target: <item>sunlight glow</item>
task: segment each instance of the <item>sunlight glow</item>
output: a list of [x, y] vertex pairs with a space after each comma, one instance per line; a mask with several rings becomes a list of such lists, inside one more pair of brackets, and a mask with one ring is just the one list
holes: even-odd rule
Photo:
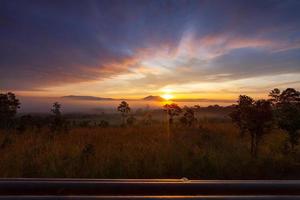
[[164, 98], [165, 100], [169, 100], [173, 98], [174, 96], [170, 94], [165, 94], [160, 97]]

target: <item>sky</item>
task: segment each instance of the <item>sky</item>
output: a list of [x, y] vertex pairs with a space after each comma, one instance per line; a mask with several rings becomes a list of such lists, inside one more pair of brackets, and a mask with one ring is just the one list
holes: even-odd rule
[[261, 99], [272, 89], [276, 87], [282, 88], [293, 87], [300, 90], [300, 1], [296, 0], [267, 0], [251, 1], [243, 0], [235, 1], [227, 0], [223, 1], [215, 0], [203, 1], [175, 0], [171, 1], [163, 0], [132, 0], [86, 1], [70, 0], [33, 1], [23, 0], [0, 0], [0, 92], [12, 91], [22, 96], [39, 97], [53, 97], [69, 95], [84, 95], [117, 98], [140, 98], [150, 95], [172, 94], [175, 98], [236, 99], [239, 94], [245, 94]]

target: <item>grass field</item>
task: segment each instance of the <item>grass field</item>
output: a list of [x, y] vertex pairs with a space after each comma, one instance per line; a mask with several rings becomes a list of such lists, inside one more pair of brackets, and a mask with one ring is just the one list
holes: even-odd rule
[[46, 128], [40, 131], [28, 130], [22, 134], [12, 133], [7, 136], [0, 134], [0, 177], [78, 177], [101, 178], [179, 178], [186, 177], [192, 179], [300, 179], [300, 155], [299, 150], [293, 154], [286, 154], [284, 147], [286, 137], [284, 133], [275, 129], [265, 136], [259, 148], [259, 155], [257, 159], [251, 158], [249, 151], [249, 138], [240, 136], [235, 126], [228, 120], [201, 119], [194, 127], [188, 128], [175, 124], [169, 131], [165, 122], [158, 122], [151, 125], [136, 124], [130, 127], [111, 127], [103, 128], [99, 127], [73, 128], [67, 133], [53, 134]]

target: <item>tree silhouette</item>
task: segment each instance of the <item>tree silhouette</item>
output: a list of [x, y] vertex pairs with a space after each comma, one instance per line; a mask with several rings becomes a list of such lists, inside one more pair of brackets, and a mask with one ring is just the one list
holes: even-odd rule
[[57, 102], [55, 102], [52, 107], [51, 111], [53, 114], [53, 116], [51, 124], [50, 123], [50, 128], [52, 132], [57, 133], [61, 132], [66, 125], [61, 113], [61, 105]]
[[182, 110], [177, 104], [173, 103], [171, 104], [166, 104], [163, 106], [165, 113], [166, 111], [169, 117], [169, 121], [168, 119], [170, 125], [174, 124], [173, 123], [174, 117], [180, 115], [180, 114], [182, 111]]
[[185, 125], [191, 127], [196, 120], [194, 110], [195, 109], [185, 106], [183, 109], [184, 114], [183, 115], [180, 119], [180, 122]]
[[56, 117], [60, 117], [61, 115], [61, 110], [60, 112], [61, 106], [58, 102], [55, 102], [52, 107], [51, 111]]
[[[234, 111], [229, 114], [229, 115], [233, 121], [239, 128], [240, 132], [240, 136], [244, 136], [247, 130], [247, 125], [245, 119], [245, 114], [248, 113], [251, 106], [252, 104], [253, 106], [254, 101], [251, 97], [244, 95], [240, 95], [239, 97], [238, 104], [236, 105], [234, 105]], [[251, 144], [251, 148], [253, 147]]]
[[122, 101], [118, 107], [117, 108], [118, 111], [121, 112], [122, 120], [122, 124], [123, 126], [126, 125], [126, 119], [128, 116], [131, 110], [128, 103], [126, 101]]
[[268, 99], [274, 104], [277, 104], [280, 100], [279, 101], [280, 96], [280, 92], [281, 93], [279, 89], [277, 88], [273, 89], [269, 94], [269, 96], [272, 98]]
[[299, 144], [298, 143], [299, 138], [300, 120], [300, 92], [292, 88], [288, 88], [280, 93], [280, 90], [276, 88], [276, 89], [272, 90], [269, 95], [273, 104], [276, 121], [279, 127], [280, 128], [284, 130], [288, 134], [289, 140], [291, 146], [291, 150], [294, 151], [295, 145]]
[[257, 157], [258, 151], [259, 142], [260, 142], [263, 135], [267, 133], [271, 126], [273, 117], [272, 112], [271, 102], [266, 100], [260, 100], [254, 101], [252, 98], [245, 95], [241, 95], [238, 101], [238, 105], [236, 105], [235, 110], [230, 115], [234, 123], [236, 123], [242, 132], [249, 133], [251, 138], [251, 154], [253, 157]]
[[0, 128], [8, 129], [11, 128], [13, 121], [13, 119], [17, 113], [17, 111], [20, 107], [20, 102], [13, 93], [10, 92], [5, 94], [0, 94]]

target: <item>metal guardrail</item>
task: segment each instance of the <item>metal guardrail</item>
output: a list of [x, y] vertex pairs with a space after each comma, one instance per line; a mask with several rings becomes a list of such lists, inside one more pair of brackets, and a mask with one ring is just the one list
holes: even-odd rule
[[83, 199], [87, 200], [102, 199], [171, 199], [233, 199], [237, 200], [242, 199], [300, 199], [300, 180], [208, 180], [167, 179], [0, 179], [0, 199], [39, 199], [43, 200], [62, 199]]

